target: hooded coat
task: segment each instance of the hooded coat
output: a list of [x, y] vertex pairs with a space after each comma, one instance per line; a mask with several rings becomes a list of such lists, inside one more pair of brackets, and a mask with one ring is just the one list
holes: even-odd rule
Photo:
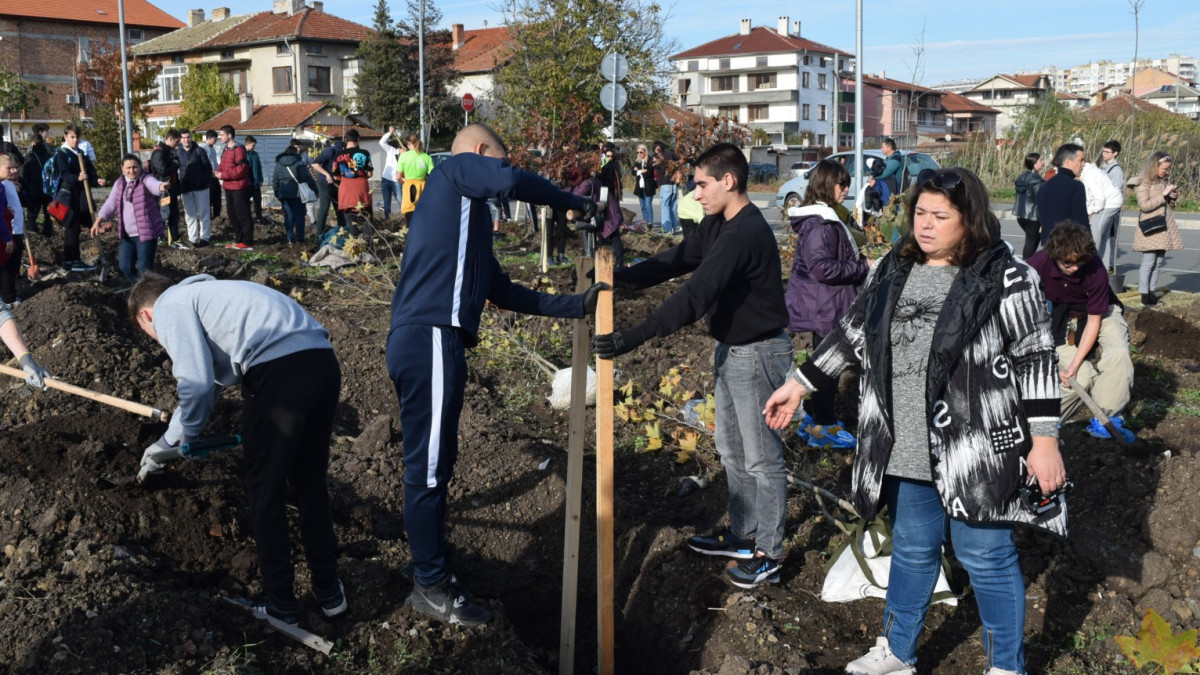
[[786, 294], [790, 332], [812, 331], [823, 336], [832, 332], [841, 318], [847, 313], [867, 275], [869, 264], [862, 256], [851, 234], [833, 209], [823, 203], [789, 209], [791, 224], [798, 237]]

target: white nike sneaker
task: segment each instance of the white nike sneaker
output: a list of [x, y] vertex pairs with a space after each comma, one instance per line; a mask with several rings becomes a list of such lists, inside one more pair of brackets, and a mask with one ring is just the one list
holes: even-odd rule
[[851, 675], [915, 675], [915, 668], [900, 661], [890, 650], [888, 639], [884, 637], [877, 637], [876, 646], [869, 650], [866, 654], [850, 663], [845, 668], [845, 672]]
[[405, 603], [417, 612], [448, 623], [471, 627], [483, 624], [491, 618], [491, 612], [470, 600], [466, 593], [460, 590], [455, 582], [449, 579], [433, 587], [424, 587], [416, 582], [411, 593]]

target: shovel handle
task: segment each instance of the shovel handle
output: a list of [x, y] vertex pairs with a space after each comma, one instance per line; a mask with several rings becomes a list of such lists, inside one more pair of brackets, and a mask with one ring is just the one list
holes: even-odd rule
[[[76, 395], [159, 421], [165, 422], [169, 420], [169, 413], [150, 406], [129, 401], [109, 395], [103, 394], [53, 379], [46, 379], [45, 384], [50, 388]], [[27, 376], [25, 371], [8, 366], [0, 365], [0, 373], [24, 380]]]

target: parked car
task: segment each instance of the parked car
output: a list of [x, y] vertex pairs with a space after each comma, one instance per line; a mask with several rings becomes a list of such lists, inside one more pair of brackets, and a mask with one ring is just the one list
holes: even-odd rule
[[450, 158], [451, 154], [450, 152], [435, 152], [430, 154], [432, 160], [433, 160], [435, 170], [441, 163]]
[[749, 165], [749, 176], [751, 181], [762, 182], [770, 182], [776, 180], [779, 176], [778, 167], [772, 163], [765, 163], [751, 162]]
[[804, 161], [799, 161], [792, 163], [790, 169], [792, 178], [800, 177], [801, 175], [805, 173], [815, 165], [815, 162], [810, 160], [806, 160]]
[[[776, 205], [785, 215], [788, 208], [799, 205], [807, 188], [810, 169], [786, 182], [777, 190]], [[923, 153], [899, 151], [904, 164], [903, 183], [906, 188], [920, 171], [928, 168], [937, 169], [941, 166], [930, 155]], [[856, 173], [854, 165], [854, 151], [832, 154], [827, 158], [844, 163], [850, 172], [852, 179], [850, 190], [844, 203], [853, 205], [857, 196], [854, 179]], [[876, 168], [882, 169], [882, 164], [885, 160], [881, 150], [864, 150], [864, 162], [869, 168], [867, 176], [873, 175]]]

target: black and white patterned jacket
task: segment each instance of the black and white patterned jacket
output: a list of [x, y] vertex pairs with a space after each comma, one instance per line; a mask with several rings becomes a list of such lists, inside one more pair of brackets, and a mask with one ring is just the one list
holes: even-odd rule
[[[955, 276], [936, 325], [928, 363], [926, 389], [932, 474], [944, 508], [951, 517], [965, 521], [1029, 523], [1066, 537], [1066, 508], [1049, 518], [1036, 517], [1022, 508], [1016, 492], [1028, 474], [1025, 460], [1032, 447], [1030, 422], [1058, 423], [1060, 407], [1056, 355], [1045, 300], [1036, 271], [1013, 257], [1006, 245], [998, 242]], [[862, 367], [858, 448], [853, 471], [854, 502], [861, 515], [872, 520], [879, 510], [883, 479], [893, 444], [891, 330], [892, 316], [914, 263], [898, 260], [893, 251], [880, 260], [869, 282], [840, 324], [797, 372], [797, 380], [818, 389], [837, 385], [837, 376], [850, 365]]]

